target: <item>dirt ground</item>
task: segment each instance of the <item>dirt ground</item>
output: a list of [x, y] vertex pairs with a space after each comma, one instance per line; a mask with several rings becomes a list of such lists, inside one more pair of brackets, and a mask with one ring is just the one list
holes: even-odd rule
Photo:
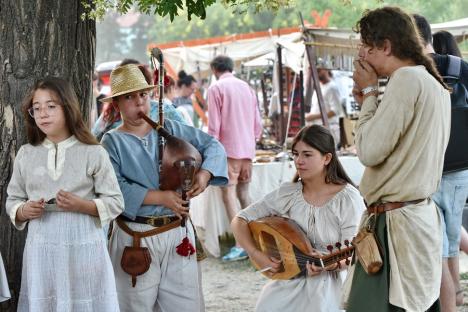
[[260, 273], [257, 273], [247, 260], [225, 263], [219, 259], [213, 258], [208, 258], [202, 261], [202, 276], [204, 297], [205, 299], [206, 312], [239, 312], [254, 311], [256, 301], [262, 287], [268, 280]]
[[[206, 312], [247, 312], [254, 311], [256, 301], [259, 295], [261, 289], [268, 280], [261, 273], [257, 273], [248, 260], [244, 260], [235, 262], [225, 263], [219, 259], [209, 257], [201, 262], [202, 271], [203, 289], [205, 301]], [[464, 290], [465, 298], [465, 305], [458, 307], [457, 312], [468, 312], [468, 273], [461, 273], [461, 285]], [[223, 252], [227, 251], [226, 246], [221, 246]], [[464, 255], [467, 257], [466, 261], [468, 262], [468, 256]]]

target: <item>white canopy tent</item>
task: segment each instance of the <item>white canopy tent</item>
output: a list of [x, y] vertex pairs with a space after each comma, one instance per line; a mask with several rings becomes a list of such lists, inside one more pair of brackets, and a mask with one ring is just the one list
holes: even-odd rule
[[450, 32], [456, 39], [459, 42], [468, 39], [468, 17], [464, 18], [447, 22], [434, 24], [431, 25], [431, 30], [432, 28], [433, 33], [438, 31], [443, 30]]
[[165, 60], [176, 72], [183, 69], [189, 74], [193, 74], [199, 72], [204, 75], [209, 69], [209, 65], [211, 61], [216, 55], [223, 54], [230, 56], [237, 64], [247, 61], [260, 56], [264, 56], [276, 50], [275, 41], [280, 38], [286, 42], [300, 41], [301, 33], [295, 31], [295, 33], [279, 36], [271, 34], [267, 36], [251, 39], [224, 41], [219, 43], [188, 47], [183, 46], [167, 49], [163, 49]]

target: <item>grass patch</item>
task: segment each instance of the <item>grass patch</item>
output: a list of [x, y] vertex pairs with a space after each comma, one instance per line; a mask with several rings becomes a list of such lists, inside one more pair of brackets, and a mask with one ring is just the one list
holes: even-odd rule
[[468, 280], [468, 272], [464, 273], [461, 273], [460, 276], [460, 280]]

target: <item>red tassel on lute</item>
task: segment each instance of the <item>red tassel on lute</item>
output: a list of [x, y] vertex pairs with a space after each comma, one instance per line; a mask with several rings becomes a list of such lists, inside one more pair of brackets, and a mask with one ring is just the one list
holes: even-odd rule
[[183, 242], [176, 247], [176, 252], [180, 255], [186, 257], [187, 257], [195, 253], [195, 249], [193, 245], [190, 242], [188, 237], [187, 236], [181, 241]]

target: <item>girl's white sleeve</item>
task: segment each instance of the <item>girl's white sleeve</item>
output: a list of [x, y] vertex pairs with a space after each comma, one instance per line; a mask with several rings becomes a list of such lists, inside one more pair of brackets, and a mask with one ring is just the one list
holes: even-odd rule
[[15, 159], [13, 167], [13, 171], [11, 179], [8, 185], [7, 190], [6, 210], [14, 226], [19, 230], [23, 230], [25, 227], [27, 222], [20, 222], [16, 220], [16, 214], [19, 208], [27, 202], [28, 196], [26, 192], [24, 171], [23, 173], [22, 168], [22, 162], [26, 160], [24, 160], [25, 153], [23, 147], [21, 147], [18, 152]]
[[94, 186], [96, 197], [93, 201], [95, 202], [101, 223], [102, 226], [108, 223], [122, 213], [124, 209], [124, 200], [112, 165], [107, 152], [102, 146], [99, 146], [98, 151], [95, 156], [94, 165], [95, 165], [93, 174], [94, 182]]

